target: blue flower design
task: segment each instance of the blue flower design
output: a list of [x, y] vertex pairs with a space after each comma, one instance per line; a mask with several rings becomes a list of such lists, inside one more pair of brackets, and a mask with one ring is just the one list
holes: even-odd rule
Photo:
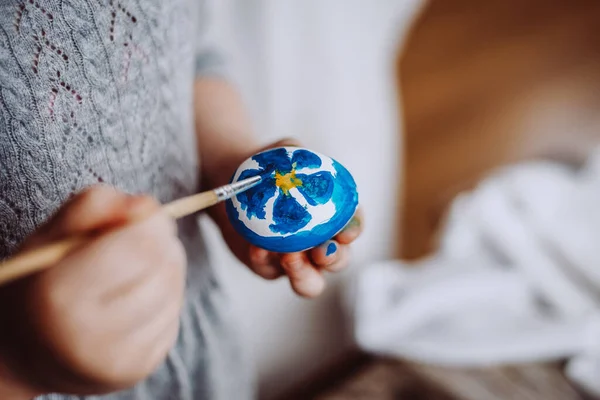
[[296, 188], [310, 206], [323, 205], [332, 199], [335, 183], [333, 175], [326, 171], [320, 171], [310, 174], [295, 173], [297, 170], [308, 169], [316, 169], [321, 167], [322, 161], [319, 156], [307, 150], [301, 149], [296, 150], [290, 155], [284, 147], [255, 155], [252, 159], [258, 163], [259, 168], [246, 170], [240, 174], [239, 180], [258, 175], [264, 176], [261, 184], [237, 196], [243, 210], [249, 219], [254, 217], [261, 219], [266, 219], [265, 207], [270, 198], [278, 194], [273, 206], [273, 222], [269, 227], [274, 233], [285, 234], [294, 233], [306, 226], [312, 219], [310, 212], [293, 197], [289, 190]]
[[[241, 171], [235, 180], [242, 180], [259, 174], [264, 178], [259, 185], [237, 196], [237, 205], [231, 200], [226, 201], [226, 208], [229, 219], [235, 230], [251, 243], [261, 248], [280, 253], [302, 251], [324, 243], [340, 231], [351, 219], [358, 204], [358, 195], [355, 182], [349, 171], [336, 161], [304, 149], [287, 147], [270, 150], [251, 157], [259, 167]], [[335, 211], [329, 220], [314, 223], [310, 207], [330, 203], [335, 206]], [[267, 220], [266, 204], [273, 198], [273, 218], [268, 224], [272, 236], [253, 230], [252, 219]], [[332, 171], [323, 171], [322, 164], [326, 158], [332, 162]], [[313, 224], [309, 230], [305, 228], [312, 220]], [[246, 218], [239, 217], [242, 212]], [[248, 225], [242, 220], [248, 220]]]

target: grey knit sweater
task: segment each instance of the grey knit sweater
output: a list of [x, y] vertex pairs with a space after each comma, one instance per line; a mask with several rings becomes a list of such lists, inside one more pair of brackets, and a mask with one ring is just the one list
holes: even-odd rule
[[[193, 131], [192, 94], [195, 75], [219, 72], [221, 65], [215, 52], [202, 40], [207, 22], [205, 4], [199, 0], [0, 0], [0, 259], [8, 257], [25, 237], [34, 231], [71, 195], [92, 184], [106, 183], [132, 193], [150, 193], [165, 202], [197, 191], [199, 182], [197, 157]], [[131, 390], [104, 397], [108, 399], [244, 399], [250, 396], [250, 385], [238, 359], [238, 350], [223, 295], [206, 259], [204, 247], [196, 219], [189, 218], [180, 222], [180, 236], [187, 250], [189, 261], [187, 299], [181, 318], [181, 333], [176, 347], [154, 376]], [[63, 399], [67, 396], [49, 395], [48, 399]]]

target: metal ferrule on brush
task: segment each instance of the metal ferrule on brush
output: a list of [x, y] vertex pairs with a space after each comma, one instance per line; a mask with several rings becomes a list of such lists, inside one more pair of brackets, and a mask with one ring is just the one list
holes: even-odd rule
[[217, 196], [219, 201], [227, 200], [238, 194], [255, 186], [262, 181], [262, 176], [255, 176], [244, 180], [220, 187], [214, 190], [214, 192]]

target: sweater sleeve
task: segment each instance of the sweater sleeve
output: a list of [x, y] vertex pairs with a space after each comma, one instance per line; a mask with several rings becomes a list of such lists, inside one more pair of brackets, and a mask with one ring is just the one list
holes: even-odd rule
[[223, 78], [229, 78], [228, 62], [224, 48], [218, 34], [218, 22], [215, 18], [216, 13], [214, 0], [199, 0], [199, 9], [200, 16], [198, 19], [197, 37], [195, 41], [196, 45], [195, 49], [196, 53], [195, 60], [195, 69], [197, 77], [209, 76]]

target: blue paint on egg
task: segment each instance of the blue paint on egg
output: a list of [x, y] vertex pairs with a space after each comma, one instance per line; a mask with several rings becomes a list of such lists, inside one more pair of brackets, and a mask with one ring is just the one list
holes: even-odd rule
[[251, 158], [258, 163], [261, 169], [261, 172], [271, 173], [277, 170], [281, 173], [287, 173], [291, 172], [292, 168], [292, 163], [289, 157], [288, 153], [285, 148], [279, 148], [257, 154]]
[[[275, 180], [270, 177], [263, 177], [261, 184], [242, 193], [237, 196], [243, 210], [247, 212], [249, 217], [255, 217], [263, 219], [266, 217], [265, 210], [265, 206], [269, 198], [273, 197], [277, 189], [275, 185]], [[240, 176], [240, 180], [246, 179], [256, 175], [255, 171], [244, 171]]]
[[292, 164], [296, 169], [309, 168], [319, 168], [322, 164], [321, 158], [317, 155], [309, 150], [299, 149], [293, 153], [292, 160]]
[[238, 181], [251, 176], [262, 175], [264, 180], [258, 185], [226, 202], [227, 215], [236, 231], [252, 244], [271, 251], [283, 253], [302, 251], [325, 243], [343, 229], [353, 216], [358, 205], [358, 195], [355, 181], [347, 169], [335, 160], [306, 149], [285, 147], [271, 150], [255, 155], [241, 165], [231, 181]]
[[319, 204], [324, 204], [331, 199], [335, 185], [335, 181], [331, 173], [324, 171], [326, 172], [320, 172], [310, 175], [298, 174], [297, 176], [299, 180], [303, 182], [302, 186], [297, 188], [309, 204], [315, 206]]
[[283, 234], [287, 234], [296, 232], [308, 224], [312, 217], [308, 211], [289, 195], [280, 195], [275, 201], [273, 209], [273, 218], [274, 224], [269, 225], [272, 232]]

